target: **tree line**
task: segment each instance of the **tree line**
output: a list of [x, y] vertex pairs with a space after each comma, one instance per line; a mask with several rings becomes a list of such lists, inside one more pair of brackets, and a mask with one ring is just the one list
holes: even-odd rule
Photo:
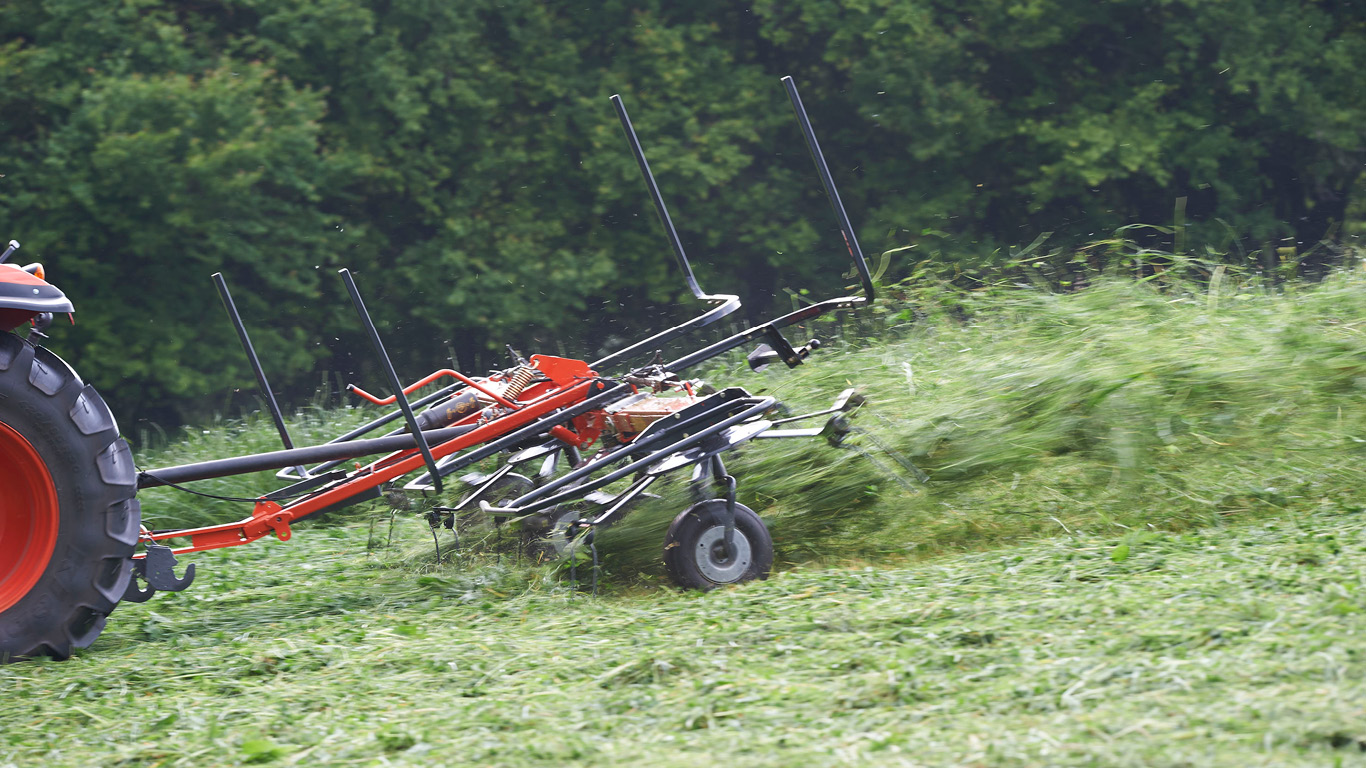
[[1170, 224], [1175, 200], [1183, 199], [1188, 243], [1237, 260], [1271, 246], [1301, 248], [1341, 239], [1366, 149], [1366, 5], [1346, 0], [961, 0], [793, 0], [563, 3], [522, 0], [198, 0], [194, 2], [12, 0], [0, 7], [0, 234], [22, 240], [21, 260], [40, 260], [77, 305], [78, 328], [55, 330], [52, 345], [106, 395], [122, 418], [174, 424], [202, 414], [252, 379], [208, 276], [224, 272], [277, 386], [297, 396], [312, 390], [319, 370], [360, 372], [371, 355], [334, 272], [351, 267], [406, 379], [451, 356], [478, 373], [506, 343], [587, 355], [662, 321], [685, 292], [607, 97], [622, 93], [705, 288], [742, 294], [758, 313], [784, 288], [832, 294], [847, 259], [777, 78], [795, 76], [866, 249], [875, 252], [951, 237], [960, 259], [973, 259], [1048, 231], [1057, 243], [1086, 242], [1131, 222]]

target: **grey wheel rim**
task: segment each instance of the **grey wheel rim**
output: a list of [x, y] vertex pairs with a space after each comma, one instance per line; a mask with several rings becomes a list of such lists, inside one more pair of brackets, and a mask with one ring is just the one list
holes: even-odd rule
[[724, 526], [714, 525], [701, 534], [695, 547], [694, 554], [699, 571], [708, 579], [716, 583], [732, 583], [740, 580], [748, 569], [752, 560], [750, 543], [747, 537], [738, 529], [733, 530], [731, 551], [727, 553], [724, 544]]

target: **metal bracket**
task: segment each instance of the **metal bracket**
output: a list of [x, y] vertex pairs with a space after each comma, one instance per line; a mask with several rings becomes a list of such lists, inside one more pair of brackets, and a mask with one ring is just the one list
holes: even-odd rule
[[[132, 602], [145, 602], [160, 591], [178, 592], [188, 588], [195, 579], [196, 564], [190, 564], [186, 567], [184, 578], [177, 578], [174, 573], [174, 567], [178, 562], [170, 548], [163, 545], [148, 543], [145, 558], [133, 560], [133, 570], [134, 578], [130, 580], [122, 600]], [[138, 586], [139, 579], [146, 582], [148, 586], [145, 590]]]

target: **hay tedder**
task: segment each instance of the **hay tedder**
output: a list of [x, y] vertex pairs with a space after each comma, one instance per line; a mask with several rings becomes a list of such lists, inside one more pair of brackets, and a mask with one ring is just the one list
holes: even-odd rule
[[[46, 655], [61, 658], [93, 642], [119, 601], [145, 601], [158, 591], [182, 591], [194, 579], [194, 564], [176, 576], [177, 555], [245, 544], [271, 534], [287, 541], [293, 522], [388, 493], [441, 497], [457, 471], [466, 492], [457, 504], [424, 509], [435, 534], [443, 526], [458, 535], [472, 521], [513, 522], [527, 548], [540, 554], [563, 552], [624, 516], [656, 480], [687, 467], [696, 501], [672, 520], [663, 551], [668, 575], [681, 586], [704, 589], [765, 577], [773, 560], [772, 542], [761, 518], [736, 500], [736, 482], [721, 459], [725, 452], [751, 440], [820, 437], [837, 446], [851, 428], [843, 414], [863, 403], [855, 390], [845, 390], [826, 411], [780, 419], [777, 400], [735, 387], [716, 389], [681, 373], [738, 347], [758, 344], [748, 359], [756, 370], [774, 362], [797, 367], [820, 343], [790, 344], [781, 331], [835, 310], [858, 308], [874, 298], [873, 282], [791, 77], [782, 79], [865, 293], [820, 301], [665, 361], [657, 349], [738, 310], [738, 297], [706, 294], [698, 285], [620, 97], [612, 101], [690, 290], [710, 308], [696, 317], [592, 362], [545, 355], [517, 356], [509, 369], [474, 378], [447, 368], [404, 388], [348, 270], [340, 273], [393, 392], [381, 399], [352, 386], [355, 395], [394, 410], [321, 446], [294, 447], [222, 275], [213, 276], [285, 446], [280, 451], [139, 471], [108, 407], [60, 358], [39, 344], [55, 313], [73, 313], [71, 301], [45, 280], [42, 265], [0, 264], [0, 660]], [[141, 524], [138, 490], [276, 469], [283, 486], [252, 499], [252, 514], [234, 522], [182, 530], [151, 530]], [[446, 386], [411, 402], [407, 395], [439, 382]], [[825, 423], [803, 429], [783, 425], [822, 417]], [[1, 263], [19, 247], [12, 241]], [[353, 460], [378, 456], [366, 466]]]

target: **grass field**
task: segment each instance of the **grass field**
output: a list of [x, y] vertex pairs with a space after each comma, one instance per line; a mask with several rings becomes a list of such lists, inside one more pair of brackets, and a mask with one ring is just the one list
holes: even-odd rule
[[[198, 556], [201, 578], [189, 591], [119, 608], [99, 642], [72, 660], [0, 667], [0, 766], [293, 764], [656, 765], [1303, 765], [1366, 764], [1366, 449], [1366, 278], [1344, 273], [1313, 289], [1265, 290], [1254, 285], [1157, 286], [1107, 280], [1077, 294], [952, 292], [920, 285], [888, 310], [882, 343], [823, 350], [810, 367], [755, 376], [731, 368], [711, 373], [803, 406], [819, 406], [852, 381], [871, 395], [856, 443], [872, 456], [813, 445], [754, 447], [732, 463], [746, 502], [765, 515], [779, 550], [771, 580], [704, 595], [665, 588], [658, 558], [664, 527], [678, 508], [677, 492], [602, 535], [603, 595], [576, 594], [560, 570], [475, 552], [437, 563], [425, 524], [402, 514], [390, 541], [388, 511], [369, 507], [298, 527], [294, 539]], [[219, 424], [138, 459], [151, 466], [271, 448], [268, 424]], [[232, 518], [242, 510], [158, 489], [143, 496], [150, 525]], [[877, 442], [894, 447], [931, 475], [927, 486], [897, 482]], [[308, 442], [361, 413], [303, 417]], [[210, 490], [243, 493], [242, 479], [204, 484]]]
[[1360, 514], [1321, 513], [1172, 534], [1063, 537], [1000, 550], [897, 565], [798, 568], [761, 583], [707, 595], [635, 588], [591, 599], [533, 572], [489, 566], [476, 572], [417, 574], [391, 556], [365, 555], [365, 529], [336, 528], [217, 557], [202, 586], [146, 605], [124, 605], [96, 648], [69, 662], [24, 664], [0, 670], [6, 697], [0, 765], [441, 764], [512, 765], [695, 765], [720, 758], [737, 765], [1324, 765], [1366, 763], [1366, 526]]

